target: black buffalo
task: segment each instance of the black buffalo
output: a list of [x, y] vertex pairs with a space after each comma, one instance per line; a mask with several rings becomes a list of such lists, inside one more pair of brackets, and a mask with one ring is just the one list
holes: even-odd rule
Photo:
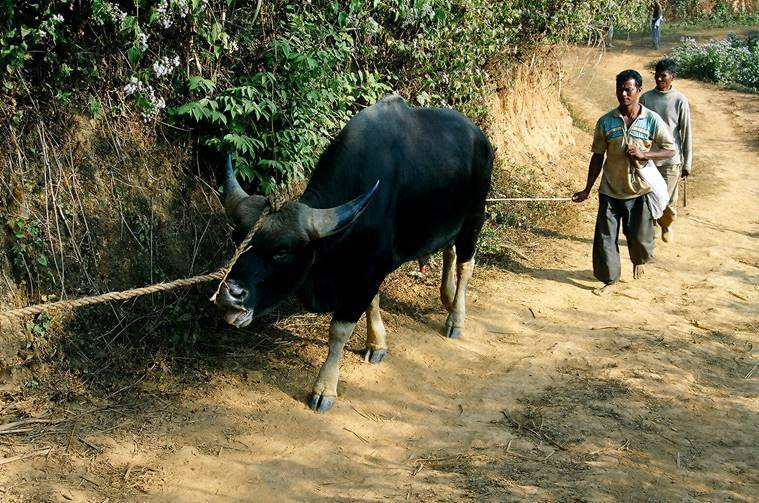
[[225, 321], [238, 327], [247, 326], [254, 317], [267, 313], [293, 292], [313, 312], [334, 312], [330, 327], [328, 357], [321, 369], [309, 401], [311, 408], [323, 413], [336, 401], [340, 356], [362, 313], [367, 312], [366, 360], [378, 364], [387, 352], [385, 330], [380, 316], [378, 291], [385, 277], [405, 262], [421, 259], [443, 248], [442, 304], [449, 310], [444, 333], [450, 337], [460, 337], [464, 323], [466, 286], [473, 271], [475, 247], [484, 219], [485, 198], [490, 186], [494, 150], [482, 131], [463, 115], [450, 109], [410, 108], [400, 96], [390, 96], [356, 114], [323, 153], [302, 196], [275, 209], [269, 206], [265, 197], [247, 195], [236, 181], [229, 158], [225, 183], [225, 209], [235, 226], [235, 239], [238, 243], [255, 227], [248, 249], [237, 261], [215, 300], [225, 311]]

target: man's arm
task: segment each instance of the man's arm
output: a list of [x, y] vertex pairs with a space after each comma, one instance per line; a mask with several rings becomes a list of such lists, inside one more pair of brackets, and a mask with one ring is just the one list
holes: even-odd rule
[[626, 151], [627, 155], [636, 160], [641, 161], [646, 161], [651, 160], [655, 161], [662, 160], [674, 157], [676, 153], [676, 145], [673, 138], [666, 125], [658, 114], [652, 113], [656, 124], [653, 136], [653, 142], [659, 148], [655, 151], [645, 151], [636, 146], [630, 145]]
[[691, 119], [689, 104], [687, 100], [683, 100], [680, 109], [679, 118], [678, 118], [681, 135], [682, 161], [682, 176], [686, 177], [690, 175], [692, 166]]
[[656, 161], [671, 158], [675, 155], [676, 151], [673, 149], [665, 149], [653, 151], [645, 151], [635, 146], [628, 146], [627, 150], [627, 154], [631, 157], [639, 161], [646, 161], [651, 160]]
[[589, 165], [586, 186], [582, 191], [575, 193], [572, 197], [572, 201], [577, 202], [582, 202], [588, 198], [594, 184], [602, 170], [604, 158], [604, 154], [600, 153], [593, 153], [589, 163]]

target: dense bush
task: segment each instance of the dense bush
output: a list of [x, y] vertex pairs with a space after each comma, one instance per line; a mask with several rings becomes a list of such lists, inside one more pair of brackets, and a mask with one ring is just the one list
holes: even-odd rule
[[692, 38], [684, 38], [681, 45], [672, 50], [671, 56], [678, 64], [680, 75], [716, 83], [726, 86], [742, 88], [755, 92], [759, 92], [759, 38], [750, 36], [743, 38], [730, 35], [722, 40], [712, 40], [706, 43], [698, 43]]
[[759, 11], [755, 0], [734, 1], [722, 0], [713, 1], [697, 0], [671, 0], [665, 3], [664, 17], [669, 21], [674, 20], [680, 23], [687, 24], [696, 24], [704, 26], [716, 26], [735, 23], [749, 25], [759, 23]]
[[[240, 171], [264, 193], [307, 175], [326, 142], [357, 110], [393, 90], [421, 105], [456, 106], [477, 120], [483, 118], [482, 94], [488, 91], [493, 72], [500, 72], [510, 61], [531, 55], [534, 47], [585, 36], [610, 22], [624, 28], [634, 16], [621, 16], [607, 0], [510, 0], [388, 0], [235, 2], [230, 0], [80, 1], [67, 0], [22, 2], [0, 0], [0, 67], [5, 105], [0, 112], [13, 125], [24, 121], [31, 111], [40, 107], [82, 109], [93, 115], [110, 114], [193, 128], [203, 142], [220, 150], [233, 150]], [[636, 1], [625, 8], [639, 8], [644, 2]]]

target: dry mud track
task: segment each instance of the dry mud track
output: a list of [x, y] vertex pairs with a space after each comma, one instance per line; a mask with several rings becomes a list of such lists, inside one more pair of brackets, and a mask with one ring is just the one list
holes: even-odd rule
[[[590, 255], [596, 200], [584, 202], [579, 224], [568, 231], [545, 231], [523, 247], [526, 258], [510, 269], [479, 268], [471, 284], [467, 331], [460, 341], [439, 336], [446, 317], [440, 308], [409, 305], [405, 297], [387, 291], [390, 355], [382, 365], [365, 365], [355, 353], [345, 355], [338, 404], [327, 415], [312, 414], [303, 401], [327, 350], [322, 341], [300, 337], [299, 323], [310, 324], [311, 318], [294, 319], [287, 348], [278, 350], [295, 363], [271, 371], [249, 364], [257, 347], [229, 347], [225, 364], [203, 372], [204, 384], [193, 381], [167, 390], [136, 384], [127, 402], [82, 405], [89, 415], [67, 423], [64, 436], [30, 436], [18, 445], [18, 454], [52, 446], [50, 453], [0, 466], [0, 500], [15, 501], [600, 501], [755, 501], [759, 490], [757, 352], [759, 325], [759, 151], [757, 147], [758, 98], [680, 79], [675, 83], [692, 102], [695, 137], [695, 175], [691, 180], [688, 206], [680, 213], [675, 244], [657, 242], [656, 257], [643, 280], [632, 281], [630, 262], [623, 262], [623, 282], [616, 292], [604, 298], [594, 297]], [[660, 56], [632, 40], [603, 55], [582, 49], [568, 55], [564, 94], [578, 118], [589, 124], [615, 104], [613, 78], [620, 69], [637, 68], [652, 82], [645, 65]], [[577, 129], [577, 144], [560, 163], [582, 188], [591, 136]], [[421, 296], [435, 296], [436, 280], [429, 278], [417, 285]], [[395, 312], [415, 310], [415, 322]], [[360, 350], [362, 337], [354, 337], [350, 348]]]

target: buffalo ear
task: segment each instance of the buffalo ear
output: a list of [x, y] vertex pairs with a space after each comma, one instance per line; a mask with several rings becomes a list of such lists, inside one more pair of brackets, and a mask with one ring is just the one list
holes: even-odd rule
[[308, 208], [306, 230], [311, 239], [318, 239], [327, 237], [346, 229], [364, 212], [375, 193], [381, 181], [377, 180], [373, 187], [367, 192], [348, 202], [334, 208], [322, 209]]
[[255, 195], [253, 196], [248, 196], [237, 204], [228, 216], [236, 228], [249, 229], [253, 227], [268, 204], [268, 199], [262, 196]]

